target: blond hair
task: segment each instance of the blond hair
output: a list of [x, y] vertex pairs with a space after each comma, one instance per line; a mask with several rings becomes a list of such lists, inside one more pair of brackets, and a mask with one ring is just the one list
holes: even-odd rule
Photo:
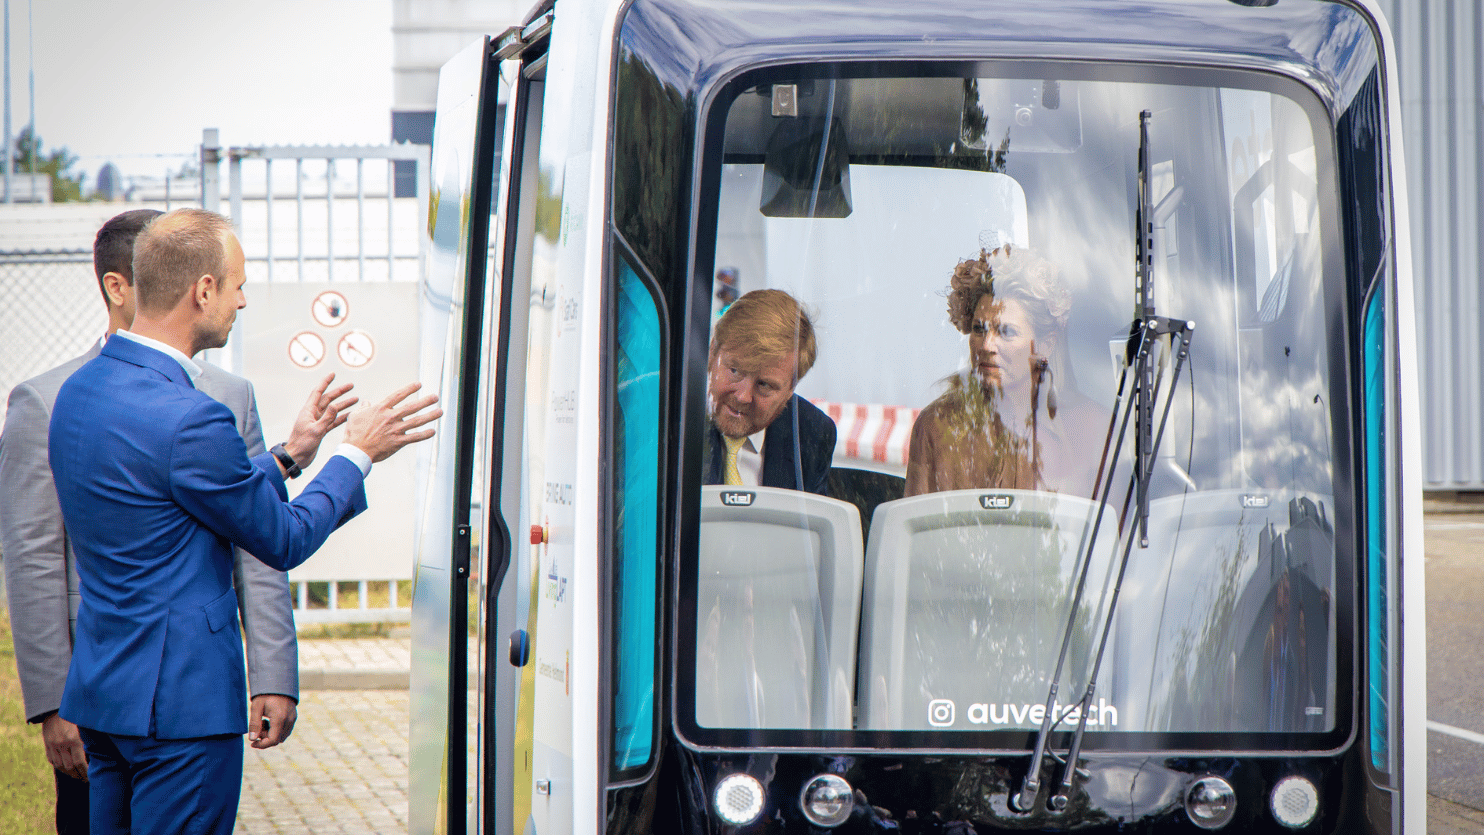
[[146, 225], [135, 240], [132, 265], [138, 310], [159, 314], [171, 310], [201, 277], [209, 274], [220, 280], [226, 278], [226, 238], [234, 232], [231, 221], [219, 214], [201, 209], [189, 208], [174, 211], [156, 218]]
[[807, 374], [817, 357], [816, 337], [811, 317], [789, 293], [775, 289], [749, 291], [730, 305], [715, 327], [709, 351], [708, 362], [714, 361], [719, 351], [724, 349], [735, 353], [747, 361], [763, 362], [796, 355], [795, 382]]

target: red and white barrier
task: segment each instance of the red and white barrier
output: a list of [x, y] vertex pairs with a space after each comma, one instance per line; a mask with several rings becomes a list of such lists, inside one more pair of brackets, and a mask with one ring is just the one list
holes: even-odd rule
[[912, 427], [921, 410], [909, 407], [872, 404], [835, 403], [815, 399], [813, 403], [827, 413], [837, 425], [837, 441], [834, 457], [837, 461], [853, 459], [894, 466], [905, 466]]

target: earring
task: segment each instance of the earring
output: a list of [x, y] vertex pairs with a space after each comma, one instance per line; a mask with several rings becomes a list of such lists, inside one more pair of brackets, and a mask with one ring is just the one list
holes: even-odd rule
[[1050, 367], [1048, 359], [1041, 358], [1037, 360], [1037, 378], [1038, 388], [1043, 386], [1046, 390], [1046, 402], [1048, 417], [1052, 419], [1056, 418], [1058, 406], [1054, 384], [1054, 373]]

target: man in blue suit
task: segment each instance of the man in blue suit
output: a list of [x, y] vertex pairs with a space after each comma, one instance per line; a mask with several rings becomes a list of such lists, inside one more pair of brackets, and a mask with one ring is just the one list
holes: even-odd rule
[[[129, 329], [135, 314], [132, 260], [134, 240], [146, 224], [163, 213], [150, 208], [122, 212], [103, 224], [94, 242], [94, 267], [109, 319], [106, 334], [85, 353], [16, 386], [10, 394], [0, 446], [0, 539], [17, 667], [28, 721], [39, 724], [45, 752], [55, 770], [57, 835], [85, 835], [88, 831], [87, 758], [78, 728], [57, 715], [70, 663], [75, 621], [80, 595], [77, 567], [64, 524], [48, 459], [48, 434], [53, 405], [61, 385], [85, 363], [98, 355], [102, 344], [117, 331]], [[299, 692], [295, 628], [287, 577], [237, 549], [234, 554], [235, 583], [245, 637], [252, 715], [269, 722], [249, 721], [254, 748], [267, 748], [282, 742], [293, 729]], [[203, 362], [196, 388], [231, 408], [250, 455], [265, 451], [253, 387], [248, 381]]]
[[[418, 385], [408, 385], [377, 405], [345, 416], [344, 390], [314, 392], [286, 442], [250, 460], [229, 409], [194, 388], [196, 352], [225, 344], [237, 311], [244, 306], [245, 254], [225, 217], [189, 208], [150, 223], [134, 244], [136, 315], [131, 331], [122, 331], [61, 386], [50, 426], [49, 455], [63, 517], [76, 554], [81, 591], [74, 648], [59, 715], [80, 727], [88, 757], [93, 833], [231, 833], [240, 791], [247, 716], [242, 646], [231, 579], [234, 543], [275, 569], [287, 570], [305, 561], [339, 525], [366, 508], [363, 481], [372, 464], [433, 433], [422, 427], [441, 415], [430, 396], [409, 400]], [[345, 441], [296, 500], [289, 502], [283, 481], [314, 460], [324, 434], [344, 422]]]
[[752, 290], [731, 304], [715, 326], [708, 356], [708, 406], [710, 418], [703, 455], [703, 483], [785, 488], [827, 495], [829, 472], [836, 440], [836, 426], [827, 414], [793, 392], [798, 381], [811, 369], [818, 351], [811, 318], [791, 295], [779, 289]]

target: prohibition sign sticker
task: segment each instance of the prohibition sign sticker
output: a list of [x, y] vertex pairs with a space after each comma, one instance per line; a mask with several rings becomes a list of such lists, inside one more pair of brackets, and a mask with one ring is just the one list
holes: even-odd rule
[[297, 334], [290, 339], [288, 347], [289, 359], [298, 367], [308, 369], [317, 365], [324, 359], [326, 352], [326, 347], [322, 338], [313, 332], [305, 331]]
[[364, 366], [371, 361], [375, 353], [375, 346], [372, 337], [363, 331], [356, 330], [345, 334], [339, 341], [337, 347], [337, 354], [342, 363], [348, 367], [355, 368]]
[[326, 291], [319, 294], [313, 301], [311, 307], [312, 316], [317, 323], [325, 327], [334, 327], [343, 323], [348, 316], [348, 301], [341, 293], [334, 291]]

